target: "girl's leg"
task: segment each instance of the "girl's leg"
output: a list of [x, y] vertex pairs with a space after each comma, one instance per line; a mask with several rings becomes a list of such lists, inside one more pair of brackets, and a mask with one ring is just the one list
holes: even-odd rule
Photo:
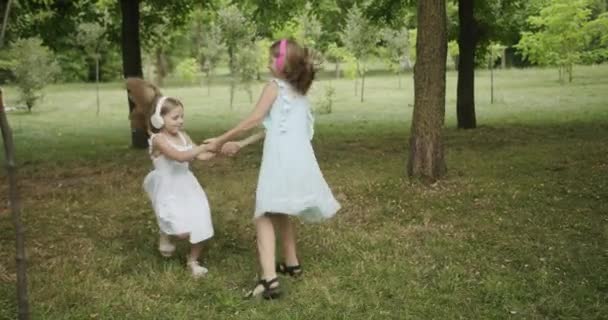
[[280, 296], [279, 284], [275, 268], [275, 235], [272, 220], [267, 214], [259, 217], [255, 219], [257, 245], [260, 264], [261, 265], [262, 273], [260, 279], [254, 288], [247, 295], [247, 297], [252, 297], [261, 296], [267, 299], [274, 299]]
[[187, 261], [187, 266], [191, 269], [192, 275], [196, 278], [205, 275], [208, 271], [208, 269], [199, 265], [198, 259], [202, 250], [203, 242], [198, 242], [200, 243], [195, 243], [191, 245], [191, 249]]
[[194, 261], [198, 261], [203, 246], [202, 242], [200, 242], [198, 243], [192, 244], [191, 247], [189, 258], [189, 260]]
[[277, 214], [272, 216], [273, 223], [279, 228], [281, 237], [282, 247], [282, 251], [284, 262], [286, 266], [295, 266], [299, 265], [299, 261], [297, 257], [296, 238], [296, 231], [295, 226], [293, 222], [288, 215], [282, 214]]
[[161, 231], [159, 233], [159, 244], [158, 248], [161, 255], [165, 257], [171, 257], [176, 249], [175, 245], [171, 242], [170, 236]]
[[266, 280], [271, 280], [276, 278], [275, 263], [275, 234], [271, 218], [267, 215], [264, 215], [257, 218], [255, 222], [256, 226], [256, 231], [257, 245], [260, 264], [262, 271], [262, 275], [261, 279]]

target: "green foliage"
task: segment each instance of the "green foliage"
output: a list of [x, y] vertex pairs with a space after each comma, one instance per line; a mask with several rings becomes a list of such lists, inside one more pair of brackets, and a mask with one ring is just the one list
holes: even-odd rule
[[237, 51], [238, 46], [251, 39], [255, 29], [252, 23], [235, 4], [219, 9], [218, 13], [217, 22], [221, 32], [223, 42], [229, 50]]
[[[231, 76], [230, 97], [230, 107], [232, 108], [237, 77], [241, 74], [241, 80], [242, 76], [244, 68], [248, 69], [249, 66], [237, 66], [237, 60], [246, 61], [251, 61], [250, 57], [245, 57], [248, 53], [240, 53], [247, 48], [251, 48], [251, 42], [253, 38], [255, 27], [237, 6], [231, 5], [221, 8], [218, 12], [217, 23], [221, 31], [222, 41], [225, 45], [228, 51], [229, 57], [229, 68]], [[238, 53], [242, 56], [237, 57]], [[256, 59], [253, 59], [255, 65]]]
[[[357, 76], [362, 78], [361, 95], [361, 103], [364, 99], [364, 86], [365, 74], [367, 69], [365, 64], [366, 58], [375, 51], [375, 47], [378, 40], [377, 35], [378, 30], [363, 14], [363, 13], [356, 3], [347, 13], [346, 24], [341, 35], [342, 40], [345, 46], [352, 54], [356, 60], [356, 64]], [[357, 91], [358, 82], [355, 82], [355, 94]]]
[[218, 26], [214, 24], [209, 24], [206, 29], [200, 49], [198, 57], [199, 57], [199, 63], [203, 63], [204, 69], [207, 69], [211, 72], [220, 62], [222, 57], [226, 50], [225, 45], [221, 41], [221, 32]]
[[304, 11], [300, 14], [295, 17], [296, 25], [297, 26], [295, 34], [295, 38], [297, 42], [306, 47], [313, 48], [318, 48], [322, 33], [322, 27], [316, 15], [312, 11], [311, 3], [307, 3]]
[[273, 38], [276, 39], [287, 39], [291, 38], [295, 39], [297, 34], [299, 31], [297, 22], [293, 20], [290, 20], [278, 26], [273, 32]]
[[373, 52], [377, 41], [377, 30], [363, 14], [362, 10], [355, 4], [347, 13], [346, 23], [343, 31], [341, 34], [341, 39], [345, 46], [353, 55], [357, 60], [363, 60]]
[[[581, 61], [582, 52], [586, 45], [585, 26], [588, 21], [591, 12], [588, 7], [588, 0], [552, 0], [549, 5], [541, 10], [540, 15], [530, 17], [529, 22], [534, 26], [535, 32], [522, 32], [522, 38], [517, 46], [528, 59], [540, 65], [558, 66], [560, 70], [568, 73], [570, 82], [572, 78], [572, 66]], [[560, 71], [560, 81], [562, 75]]]
[[347, 79], [349, 79], [353, 80], [357, 78], [358, 74], [358, 65], [357, 61], [358, 61], [351, 53], [347, 51], [343, 57], [344, 65], [344, 74]]
[[608, 60], [608, 12], [605, 12], [598, 15], [597, 18], [586, 24], [584, 28], [585, 35], [588, 45], [582, 55], [581, 60], [585, 63], [589, 64], [594, 63], [600, 63]]
[[381, 31], [382, 40], [385, 44], [385, 49], [382, 55], [389, 67], [389, 69], [396, 73], [400, 73], [403, 68], [402, 67], [404, 60], [408, 59], [409, 45], [409, 31], [406, 27], [397, 30], [386, 28]]
[[333, 106], [335, 99], [336, 90], [334, 86], [330, 82], [324, 86], [324, 92], [322, 98], [316, 103], [318, 108], [315, 108], [315, 113], [322, 114], [331, 114]]
[[459, 56], [459, 46], [457, 41], [456, 40], [452, 40], [448, 42], [448, 51], [447, 53], [448, 65], [451, 59], [451, 63], [454, 67], [454, 69], [457, 69], [458, 62]]
[[417, 33], [417, 29], [413, 29], [409, 30], [409, 55], [410, 59], [414, 64], [416, 60], [416, 51]]
[[249, 43], [244, 43], [240, 48], [236, 55], [236, 73], [238, 74], [241, 84], [245, 89], [249, 95], [251, 102], [252, 98], [252, 93], [251, 84], [255, 79], [258, 74], [259, 59], [260, 55], [256, 43], [251, 42]]
[[122, 66], [122, 58], [121, 53], [119, 49], [114, 47], [110, 47], [102, 56], [101, 65], [100, 64], [101, 72], [101, 81], [114, 81], [123, 79]]
[[487, 52], [485, 57], [484, 57], [483, 61], [488, 61], [489, 67], [493, 66], [496, 62], [500, 60], [504, 51], [506, 47], [506, 46], [503, 45], [499, 43], [490, 43], [486, 51]]
[[339, 47], [335, 42], [331, 42], [328, 46], [325, 52], [325, 57], [328, 61], [333, 62], [344, 62], [349, 55], [350, 55], [348, 51], [345, 47]]
[[57, 81], [64, 82], [84, 82], [88, 80], [89, 72], [89, 65], [87, 62], [87, 56], [79, 49], [75, 49], [63, 50], [55, 55], [56, 61], [61, 70], [61, 73], [57, 75]]
[[190, 83], [195, 83], [198, 77], [199, 73], [199, 65], [195, 58], [187, 58], [178, 63], [176, 67], [176, 73], [179, 78]]
[[269, 39], [264, 38], [258, 39], [255, 43], [256, 47], [255, 47], [257, 58], [256, 56], [256, 60], [257, 72], [259, 73], [267, 70], [268, 65], [269, 61], [269, 49], [272, 43]]
[[92, 22], [94, 23], [81, 23], [77, 28], [77, 33], [75, 37], [76, 43], [83, 48], [84, 52], [91, 58], [96, 60], [101, 58], [100, 53], [102, 49], [106, 48], [108, 44], [105, 38], [104, 39], [105, 32], [104, 28], [98, 23]]
[[60, 70], [50, 49], [44, 46], [41, 39], [37, 38], [28, 38], [26, 39], [20, 39], [15, 42], [10, 49], [11, 55], [14, 62], [12, 68], [16, 84], [19, 90], [21, 102], [25, 103], [29, 111], [34, 107], [38, 100], [42, 98], [42, 91], [44, 87], [52, 82]]

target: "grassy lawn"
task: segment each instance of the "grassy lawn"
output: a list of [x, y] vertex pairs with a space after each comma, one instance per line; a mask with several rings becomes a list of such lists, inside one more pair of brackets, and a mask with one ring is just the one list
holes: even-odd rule
[[[413, 100], [412, 74], [405, 76], [401, 90], [394, 75], [378, 75], [366, 79], [366, 102], [360, 103], [351, 80], [332, 80], [337, 92], [332, 114], [317, 116], [315, 148], [322, 170], [343, 207], [335, 219], [321, 225], [300, 225], [300, 256], [306, 272], [302, 280], [282, 279], [286, 295], [279, 301], [248, 301], [240, 298], [257, 276], [252, 215], [261, 146], [251, 147], [235, 159], [219, 159], [191, 166], [209, 195], [216, 233], [203, 260], [211, 275], [193, 282], [183, 266], [187, 245], [182, 243], [175, 258], [165, 260], [156, 252], [157, 230], [154, 215], [140, 185], [151, 164], [145, 151], [131, 149], [125, 94], [120, 84], [103, 84], [101, 115], [96, 117], [94, 85], [74, 84], [48, 87], [45, 100], [31, 114], [13, 113], [9, 116], [16, 142], [29, 260], [28, 277], [33, 319], [551, 319], [606, 319], [608, 310], [608, 66], [576, 67], [574, 84], [559, 85], [556, 70], [534, 69], [496, 71], [495, 76], [495, 104], [490, 104], [489, 72], [479, 70], [476, 81], [478, 130], [455, 130], [456, 73], [448, 73], [445, 137], [448, 177], [430, 187], [405, 178], [406, 154]], [[244, 91], [239, 92], [233, 111], [228, 109], [228, 88], [222, 85], [207, 89], [174, 85], [163, 92], [181, 98], [186, 106], [187, 130], [196, 141], [212, 136], [231, 126], [253, 107]], [[6, 208], [7, 188], [4, 170], [0, 190], [0, 319], [13, 319], [16, 313], [13, 228]], [[312, 99], [319, 100], [329, 80], [316, 82]], [[7, 105], [14, 105], [15, 88], [4, 88]]]

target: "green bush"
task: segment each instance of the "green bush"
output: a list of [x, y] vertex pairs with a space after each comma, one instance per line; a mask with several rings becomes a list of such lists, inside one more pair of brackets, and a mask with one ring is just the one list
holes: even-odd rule
[[10, 56], [13, 58], [12, 71], [15, 77], [15, 83], [20, 94], [20, 102], [25, 103], [30, 112], [38, 100], [42, 98], [42, 90], [47, 84], [51, 83], [60, 72], [60, 68], [56, 61], [54, 56], [50, 50], [42, 44], [42, 40], [38, 38], [18, 39], [10, 49]]
[[109, 50], [104, 54], [102, 55], [101, 66], [100, 64], [101, 81], [113, 81], [122, 79], [123, 75], [122, 62], [122, 58], [120, 54], [120, 50]]
[[56, 60], [61, 70], [61, 74], [55, 79], [60, 82], [83, 82], [87, 80], [89, 71], [87, 62], [87, 58], [81, 51], [73, 49], [69, 49], [67, 50], [63, 50], [55, 55]]
[[315, 113], [320, 114], [331, 114], [336, 91], [334, 87], [330, 84], [324, 87], [324, 93], [321, 99], [317, 103], [317, 108], [315, 109]]
[[199, 67], [196, 59], [192, 58], [187, 58], [178, 63], [176, 67], [176, 73], [179, 78], [188, 82], [189, 83], [193, 83], [197, 80]]

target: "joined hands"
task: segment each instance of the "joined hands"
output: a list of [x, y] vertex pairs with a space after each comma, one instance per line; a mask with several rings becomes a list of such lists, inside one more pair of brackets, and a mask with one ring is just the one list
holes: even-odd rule
[[242, 147], [240, 143], [236, 141], [230, 141], [222, 144], [217, 137], [204, 140], [203, 144], [205, 145], [207, 150], [214, 153], [220, 153], [225, 156], [229, 156], [231, 157], [235, 155], [239, 152]]

